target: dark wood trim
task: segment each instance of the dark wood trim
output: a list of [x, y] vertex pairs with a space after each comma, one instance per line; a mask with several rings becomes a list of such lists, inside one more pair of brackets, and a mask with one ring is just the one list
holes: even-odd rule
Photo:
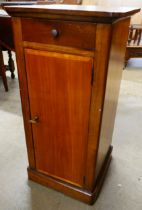
[[6, 11], [15, 15], [19, 13], [20, 11], [20, 16], [25, 13], [25, 15], [30, 12], [30, 13], [34, 13], [35, 11], [38, 15], [38, 13], [47, 14], [47, 13], [50, 14], [67, 15], [68, 14], [76, 16], [77, 14], [77, 16], [102, 17], [107, 18], [105, 17], [114, 18], [120, 18], [130, 16], [140, 11], [140, 9], [138, 8], [133, 8], [133, 9], [128, 7], [118, 8], [120, 9], [111, 7], [108, 8], [100, 6], [84, 5], [31, 5], [33, 6], [28, 5], [24, 6], [20, 5], [22, 6], [17, 6], [5, 7]]
[[[111, 18], [107, 17], [109, 18], [92, 17], [84, 17], [68, 15], [54, 15], [46, 13], [47, 14], [28, 13], [25, 14], [25, 13], [21, 14], [20, 12], [15, 14], [14, 15], [10, 13], [8, 13], [14, 17], [18, 17], [21, 16], [19, 17], [30, 18], [37, 18], [42, 19], [46, 18], [48, 20], [55, 20], [64, 21], [62, 20], [67, 21], [75, 21], [82, 22], [99, 23], [103, 23], [110, 24], [114, 22], [115, 20], [116, 22], [116, 18]], [[4, 9], [6, 9], [5, 7]]]
[[78, 21], [106, 23], [111, 23], [118, 19], [130, 16], [140, 11], [140, 9], [136, 8], [120, 8], [118, 11], [118, 8], [107, 8], [99, 6], [93, 6], [87, 5], [89, 6], [81, 5], [35, 5], [29, 6], [31, 5], [24, 6], [20, 5], [22, 6], [7, 6], [3, 8], [8, 12], [9, 15], [17, 17], [34, 17], [60, 20], [74, 20]]
[[105, 160], [102, 167], [101, 171], [99, 175], [94, 189], [93, 192], [92, 192], [85, 190], [82, 189], [78, 187], [76, 187], [70, 184], [68, 184], [64, 182], [51, 177], [43, 174], [37, 171], [30, 168], [28, 168], [28, 175], [29, 179], [38, 183], [54, 189], [63, 193], [74, 198], [84, 202], [88, 204], [93, 204], [94, 202], [97, 198], [101, 189], [105, 176], [111, 160], [112, 146], [110, 146]]
[[93, 199], [92, 197], [92, 201], [91, 205], [92, 204], [96, 201], [98, 197], [100, 192], [103, 185], [103, 183], [105, 179], [106, 174], [110, 164], [112, 157], [111, 153], [112, 155], [113, 146], [110, 146], [105, 159], [103, 165], [101, 169], [98, 178], [97, 176], [96, 184], [94, 188], [94, 190], [92, 195]]

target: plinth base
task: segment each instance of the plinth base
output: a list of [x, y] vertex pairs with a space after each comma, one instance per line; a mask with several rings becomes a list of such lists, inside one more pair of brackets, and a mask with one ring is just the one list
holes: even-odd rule
[[30, 168], [28, 168], [28, 174], [29, 180], [31, 180], [38, 183], [48, 187], [52, 188], [65, 194], [79, 200], [84, 202], [88, 204], [93, 204], [97, 198], [101, 189], [105, 175], [109, 166], [111, 160], [112, 146], [110, 146], [108, 153], [104, 162], [103, 166], [97, 179], [95, 187], [93, 192], [90, 192], [84, 189], [79, 188], [70, 184], [63, 182], [52, 177], [50, 177], [39, 172]]

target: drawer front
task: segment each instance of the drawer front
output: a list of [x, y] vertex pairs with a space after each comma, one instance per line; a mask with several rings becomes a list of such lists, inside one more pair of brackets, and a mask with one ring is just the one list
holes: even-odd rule
[[63, 46], [79, 48], [89, 50], [94, 50], [95, 48], [95, 40], [96, 24], [82, 23], [59, 21], [48, 21], [42, 20], [22, 19], [22, 25], [23, 41], [35, 42], [40, 43]]

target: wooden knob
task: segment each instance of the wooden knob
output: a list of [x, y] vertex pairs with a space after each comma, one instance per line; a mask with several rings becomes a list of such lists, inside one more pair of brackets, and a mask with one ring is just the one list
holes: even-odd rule
[[59, 36], [59, 31], [56, 29], [52, 29], [51, 32], [52, 36], [55, 38]]

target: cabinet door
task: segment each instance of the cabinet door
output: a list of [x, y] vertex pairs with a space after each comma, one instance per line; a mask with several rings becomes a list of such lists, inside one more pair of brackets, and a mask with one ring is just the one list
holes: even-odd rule
[[25, 56], [27, 73], [31, 118], [38, 116], [39, 120], [37, 124], [32, 124], [33, 138], [35, 148], [36, 170], [54, 177], [82, 187], [85, 171], [86, 155], [88, 131], [89, 112], [91, 93], [91, 85], [92, 65], [93, 63], [92, 58], [67, 54], [29, 49], [25, 49]]

